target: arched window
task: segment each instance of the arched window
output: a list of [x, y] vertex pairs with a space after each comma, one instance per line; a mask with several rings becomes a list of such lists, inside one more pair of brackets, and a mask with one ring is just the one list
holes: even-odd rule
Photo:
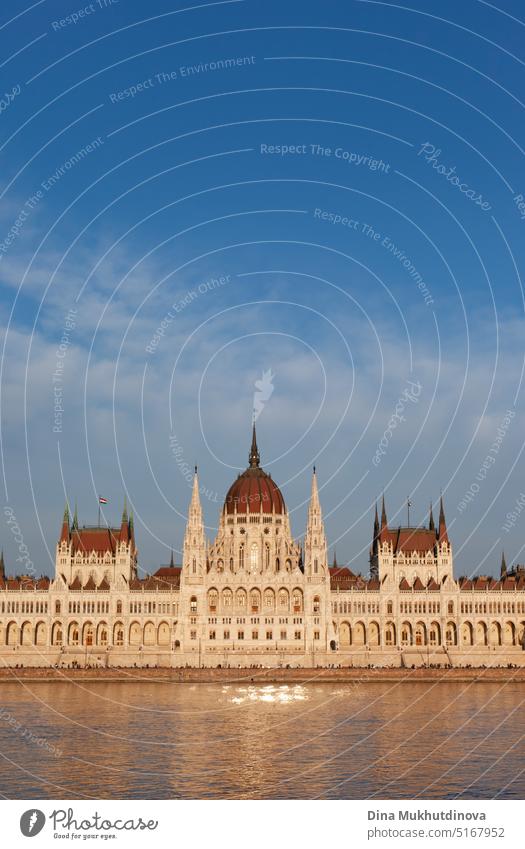
[[122, 601], [120, 600], [118, 600], [116, 604], [116, 613], [118, 614], [122, 614]]
[[251, 609], [252, 613], [256, 613], [259, 611], [260, 601], [260, 596], [259, 591], [255, 590], [251, 592], [250, 601], [251, 599]]
[[276, 558], [276, 572], [279, 572], [280, 570], [280, 559], [278, 558]]
[[209, 608], [212, 612], [216, 611], [218, 602], [218, 593], [215, 589], [211, 589], [208, 595]]
[[387, 604], [387, 614], [393, 615], [393, 605], [392, 601], [389, 601]]
[[265, 547], [265, 568], [269, 570], [270, 562], [270, 548], [268, 544], [266, 544]]
[[196, 613], [197, 611], [197, 598], [193, 595], [190, 600], [190, 612], [192, 613]]
[[289, 607], [288, 606], [288, 594], [286, 590], [282, 589], [279, 593], [279, 603], [280, 607], [285, 608]]
[[231, 608], [232, 606], [233, 595], [231, 590], [226, 588], [223, 592], [223, 606], [226, 608]]
[[315, 596], [313, 600], [313, 613], [317, 615], [320, 611], [320, 598], [319, 596]]
[[270, 589], [266, 589], [264, 595], [264, 603], [265, 607], [269, 609], [273, 609], [274, 603], [274, 594], [272, 590]]
[[301, 611], [302, 603], [302, 597], [300, 591], [296, 590], [293, 593], [293, 608], [294, 612], [299, 612]]
[[236, 599], [237, 606], [241, 608], [245, 608], [246, 607], [247, 595], [245, 591], [246, 590], [241, 589], [237, 590]]
[[60, 601], [57, 600], [55, 603], [55, 614], [60, 614], [61, 612], [61, 605]]
[[234, 562], [233, 558], [230, 558], [229, 565], [230, 563], [230, 571], [233, 572], [234, 570]]
[[250, 568], [252, 572], [257, 571], [258, 567], [258, 554], [259, 556], [258, 545], [254, 542], [251, 547], [250, 558]]
[[454, 605], [452, 601], [449, 601], [448, 604], [448, 614], [453, 615], [454, 611]]
[[217, 562], [217, 570], [220, 574], [221, 573], [224, 571], [224, 563], [222, 559], [219, 559]]
[[195, 574], [196, 574], [197, 568], [197, 564], [195, 556], [192, 561], [192, 573]]
[[316, 557], [314, 560], [314, 573], [317, 574], [318, 572], [318, 560]]
[[244, 569], [244, 545], [242, 542], [239, 548], [239, 563], [240, 569]]

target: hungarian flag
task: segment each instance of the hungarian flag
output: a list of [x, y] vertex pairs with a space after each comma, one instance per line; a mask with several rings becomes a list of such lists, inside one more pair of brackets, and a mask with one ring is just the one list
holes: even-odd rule
[[107, 504], [108, 502], [109, 501], [105, 498], [99, 496], [99, 504]]

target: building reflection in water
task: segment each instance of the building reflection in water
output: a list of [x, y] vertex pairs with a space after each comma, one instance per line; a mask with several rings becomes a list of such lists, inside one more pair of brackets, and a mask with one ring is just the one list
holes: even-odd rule
[[8, 798], [411, 798], [493, 798], [499, 791], [504, 798], [522, 798], [525, 792], [519, 741], [525, 730], [525, 722], [519, 706], [525, 695], [525, 685], [404, 683], [265, 685], [249, 682], [239, 685], [131, 683], [66, 683], [4, 684], [0, 728], [0, 792]]

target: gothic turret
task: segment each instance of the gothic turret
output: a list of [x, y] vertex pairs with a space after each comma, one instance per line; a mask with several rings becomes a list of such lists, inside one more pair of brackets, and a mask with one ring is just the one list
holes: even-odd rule
[[63, 542], [68, 543], [70, 538], [70, 525], [69, 508], [66, 502], [63, 518], [59, 543]]
[[308, 509], [308, 516], [305, 540], [305, 573], [308, 575], [317, 575], [326, 574], [327, 560], [327, 547], [321, 508], [319, 498], [316, 470], [314, 466], [312, 477], [310, 502]]
[[188, 576], [204, 576], [206, 565], [206, 543], [202, 510], [200, 499], [197, 466], [195, 469], [192, 491], [184, 540], [183, 559], [183, 568]]
[[440, 496], [440, 509], [439, 518], [438, 535], [438, 539], [439, 543], [449, 542], [446, 524], [443, 502], [443, 498]]
[[507, 566], [504, 552], [502, 550], [502, 556], [501, 560], [500, 573], [501, 578], [506, 578], [507, 576]]

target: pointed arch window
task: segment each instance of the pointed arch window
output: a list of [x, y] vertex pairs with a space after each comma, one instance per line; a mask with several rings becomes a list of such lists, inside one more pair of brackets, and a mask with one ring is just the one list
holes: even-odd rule
[[244, 545], [242, 542], [239, 548], [239, 561], [240, 569], [244, 569]]
[[251, 547], [250, 556], [250, 568], [252, 572], [257, 571], [258, 567], [259, 554], [258, 545], [254, 542]]

